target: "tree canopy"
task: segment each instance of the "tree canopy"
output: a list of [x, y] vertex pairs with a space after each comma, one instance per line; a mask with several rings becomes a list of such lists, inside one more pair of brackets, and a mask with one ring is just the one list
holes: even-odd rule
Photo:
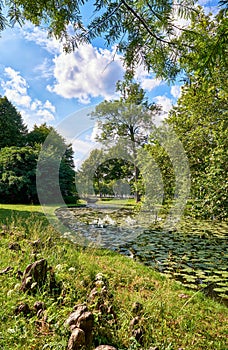
[[[30, 203], [28, 202], [38, 203], [38, 198], [36, 180], [37, 176], [45, 177], [45, 192], [50, 200], [54, 202], [53, 193], [53, 187], [58, 186], [64, 199], [68, 202], [76, 201], [74, 180], [75, 174], [74, 170], [73, 153], [71, 145], [67, 145], [64, 139], [55, 129], [44, 124], [40, 126], [35, 125], [33, 130], [28, 132], [22, 121], [21, 116], [7, 98], [0, 98], [0, 128], [1, 136], [0, 143], [1, 147], [0, 152], [0, 193], [1, 201], [8, 203]], [[37, 163], [42, 146], [50, 133], [52, 136], [46, 150], [46, 157], [43, 161], [42, 172], [37, 172]], [[52, 175], [56, 167], [58, 172], [58, 180], [54, 185]]]
[[182, 143], [188, 157], [191, 174], [191, 195], [193, 200], [193, 204], [198, 213], [207, 217], [222, 218], [227, 217], [228, 189], [227, 174], [228, 154], [227, 156], [228, 142], [228, 98], [227, 87], [228, 77], [227, 70], [225, 65], [216, 66], [210, 80], [205, 81], [204, 79], [196, 74], [191, 76], [191, 83], [187, 82], [182, 89], [182, 94], [178, 101], [177, 106], [173, 108], [166, 122], [173, 126], [175, 131]]
[[106, 150], [100, 149], [95, 149], [90, 152], [89, 157], [85, 159], [81, 166], [76, 175], [76, 179], [77, 189], [82, 196], [87, 196], [93, 194], [99, 195], [100, 197], [110, 195], [127, 195], [131, 194], [131, 189], [132, 181], [134, 177], [133, 171], [134, 171], [132, 164], [125, 159], [119, 158], [113, 155], [112, 149]]
[[122, 158], [134, 164], [135, 188], [135, 192], [136, 202], [140, 198], [138, 186], [139, 172], [137, 165], [137, 156], [138, 148], [143, 146], [147, 141], [149, 135], [154, 126], [153, 119], [160, 111], [160, 107], [154, 103], [150, 104], [147, 99], [143, 90], [140, 86], [131, 79], [126, 79], [126, 80], [118, 84], [118, 89], [121, 93], [121, 96], [119, 100], [105, 101], [96, 106], [95, 110], [92, 114], [92, 117], [96, 119], [100, 134], [97, 135], [97, 140], [104, 144], [112, 154], [112, 158]]
[[[24, 21], [28, 20], [35, 24], [46, 28], [49, 33], [64, 41], [66, 51], [74, 50], [81, 42], [89, 42], [97, 37], [103, 37], [107, 45], [116, 44], [118, 48], [124, 55], [126, 66], [133, 68], [141, 62], [146, 66], [148, 70], [156, 72], [157, 76], [173, 79], [182, 68], [180, 59], [186, 50], [195, 52], [198, 48], [196, 43], [199, 37], [204, 38], [193, 26], [184, 29], [179, 27], [177, 19], [184, 19], [196, 22], [200, 11], [195, 0], [187, 0], [167, 1], [160, 0], [152, 1], [144, 0], [140, 1], [130, 0], [96, 0], [90, 2], [94, 14], [88, 24], [82, 17], [82, 8], [89, 0], [46, 1], [42, 0], [34, 2], [23, 0], [0, 1], [0, 30], [4, 29], [8, 24], [12, 25], [17, 22], [23, 25]], [[226, 57], [227, 33], [227, 22], [226, 18], [227, 6], [227, 0], [218, 1], [220, 6], [216, 19], [216, 23], [211, 34], [216, 37], [214, 43], [204, 54], [203, 66], [202, 71], [211, 67], [214, 57]], [[68, 29], [71, 24], [71, 29], [72, 35]]]
[[7, 97], [0, 97], [0, 149], [4, 147], [16, 146], [20, 146], [25, 143], [25, 137], [27, 133], [27, 129], [23, 122], [21, 115], [7, 98]]
[[6, 147], [1, 149], [0, 154], [0, 198], [3, 203], [37, 203], [38, 200], [36, 190], [36, 168], [37, 160], [39, 152], [39, 148], [32, 148], [28, 146], [20, 147], [13, 146], [11, 147]]

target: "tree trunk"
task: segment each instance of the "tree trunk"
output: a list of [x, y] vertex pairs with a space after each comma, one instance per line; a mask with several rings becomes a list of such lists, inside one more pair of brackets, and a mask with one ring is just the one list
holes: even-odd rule
[[134, 164], [135, 180], [135, 195], [134, 195], [136, 203], [140, 202], [141, 198], [141, 196], [138, 190], [138, 185], [139, 171], [136, 165]]
[[137, 154], [136, 146], [135, 137], [133, 126], [130, 127], [130, 132], [132, 144], [133, 157], [134, 161], [134, 173], [135, 187], [135, 191], [134, 195], [136, 203], [140, 202], [141, 196], [138, 190], [138, 183], [139, 175], [139, 171], [136, 164]]

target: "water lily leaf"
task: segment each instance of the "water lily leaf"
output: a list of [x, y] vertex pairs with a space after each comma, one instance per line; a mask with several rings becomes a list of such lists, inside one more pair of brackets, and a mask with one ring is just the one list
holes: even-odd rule
[[183, 276], [187, 282], [195, 282], [196, 278], [193, 276], [189, 275], [185, 275]]
[[228, 288], [217, 287], [215, 288], [214, 289], [215, 292], [219, 292], [220, 294], [220, 292], [223, 293], [227, 290], [228, 292]]

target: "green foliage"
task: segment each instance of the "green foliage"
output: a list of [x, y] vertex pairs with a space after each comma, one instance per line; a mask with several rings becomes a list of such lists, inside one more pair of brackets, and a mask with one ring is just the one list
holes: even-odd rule
[[[101, 196], [114, 195], [114, 193], [120, 196], [124, 194], [131, 194], [130, 185], [132, 185], [133, 173], [133, 168], [132, 164], [128, 162], [124, 159], [115, 158], [115, 155], [113, 155], [112, 150], [107, 151], [95, 149], [90, 154], [88, 158], [84, 161], [76, 175], [76, 180], [79, 191], [83, 196], [94, 194]], [[122, 181], [117, 181], [122, 179]]]
[[147, 140], [149, 131], [153, 128], [153, 117], [160, 112], [160, 107], [154, 104], [149, 104], [144, 92], [140, 85], [131, 80], [128, 79], [117, 85], [118, 90], [121, 92], [121, 96], [119, 100], [109, 101], [105, 101], [96, 106], [95, 110], [92, 114], [92, 117], [97, 120], [98, 127], [101, 131], [101, 135], [97, 135], [97, 140], [104, 143], [115, 145], [119, 139], [127, 141], [127, 147], [133, 152], [137, 145], [143, 145]]
[[[0, 98], [0, 129], [2, 133], [0, 143], [0, 192], [3, 203], [38, 203], [38, 198], [36, 186], [36, 175], [44, 178], [44, 190], [48, 198], [54, 200], [51, 195], [54, 193], [53, 188], [60, 190], [63, 197], [67, 202], [75, 203], [77, 199], [74, 183], [75, 176], [73, 158], [73, 150], [71, 146], [66, 144], [64, 138], [55, 131], [55, 129], [44, 124], [39, 127], [35, 125], [33, 130], [27, 134], [27, 128], [23, 125], [21, 116], [16, 110], [14, 106], [5, 98]], [[42, 170], [37, 172], [37, 163], [41, 148], [47, 138], [49, 140], [46, 144], [46, 158], [43, 157]], [[53, 182], [53, 173], [55, 169], [58, 175], [57, 180]], [[47, 137], [51, 133], [51, 138]]]
[[155, 141], [145, 146], [146, 157], [144, 151], [141, 155], [140, 151], [138, 155], [140, 166], [140, 170], [141, 168], [143, 173], [143, 177], [150, 185], [146, 189], [147, 196], [149, 201], [155, 201], [156, 195], [158, 203], [163, 204], [173, 199], [175, 191], [175, 176], [172, 162], [169, 155], [162, 145]]
[[[48, 127], [45, 123], [39, 126], [38, 126], [35, 124], [32, 131], [29, 132], [26, 138], [26, 141], [28, 145], [33, 146], [37, 144], [43, 144], [50, 133], [50, 132], [54, 132], [54, 128], [52, 127]], [[56, 132], [55, 147], [59, 146], [59, 142], [61, 144], [63, 140], [60, 135], [59, 136]], [[52, 143], [53, 143], [54, 138], [53, 136]]]
[[190, 28], [191, 31], [183, 32], [179, 39], [180, 41], [184, 41], [187, 48], [183, 48], [180, 57], [180, 65], [186, 72], [190, 78], [192, 73], [200, 76], [205, 79], [212, 81], [215, 70], [219, 67], [224, 67], [225, 70], [228, 63], [227, 59], [228, 29], [228, 23], [226, 13], [221, 10], [215, 17], [211, 14], [205, 15], [202, 9], [199, 9], [192, 17]]
[[226, 180], [228, 159], [227, 154], [228, 142], [227, 144], [228, 116], [228, 97], [226, 89], [228, 80], [227, 70], [225, 65], [221, 65], [214, 68], [214, 72], [209, 81], [198, 76], [197, 73], [191, 77], [191, 83], [186, 83], [182, 89], [182, 93], [177, 106], [171, 112], [167, 122], [173, 126], [183, 145], [188, 157], [191, 173], [191, 193], [195, 208], [199, 214], [208, 217], [223, 219], [227, 216], [228, 184]]
[[140, 201], [139, 184], [140, 173], [137, 164], [137, 155], [139, 148], [144, 146], [147, 141], [149, 134], [154, 126], [153, 121], [153, 117], [160, 112], [160, 107], [154, 104], [149, 104], [149, 103], [142, 88], [130, 78], [126, 74], [126, 79], [122, 83], [118, 83], [117, 88], [121, 92], [121, 96], [119, 100], [109, 101], [105, 101], [96, 106], [95, 110], [92, 114], [92, 117], [96, 119], [100, 133], [97, 137], [97, 140], [104, 144], [108, 151], [112, 159], [116, 158], [124, 160], [134, 166], [134, 179], [135, 195], [136, 201]]
[[39, 148], [31, 148], [30, 146], [20, 147], [15, 147], [6, 147], [1, 149], [0, 154], [0, 193], [1, 201], [5, 203], [24, 203], [37, 202], [36, 185], [35, 187], [36, 181], [35, 182], [36, 175], [36, 166], [39, 150]]
[[[177, 18], [190, 20], [197, 17], [201, 10], [196, 7], [198, 1], [192, 0], [179, 0], [174, 3], [169, 1], [158, 0], [150, 2], [145, 0], [139, 1], [130, 0], [126, 1], [109, 0], [105, 1], [101, 0], [89, 2], [94, 14], [88, 24], [81, 16], [82, 6], [89, 0], [79, 0], [75, 1], [69, 0], [57, 2], [40, 0], [32, 3], [24, 0], [9, 0], [0, 2], [0, 31], [8, 25], [13, 25], [17, 22], [22, 26], [27, 19], [36, 25], [42, 25], [49, 33], [60, 39], [64, 40], [66, 51], [74, 50], [82, 42], [88, 42], [97, 37], [103, 37], [107, 45], [118, 44], [118, 48], [124, 55], [125, 65], [133, 70], [140, 62], [144, 64], [148, 70], [156, 72], [157, 76], [174, 79], [178, 73], [183, 68], [180, 59], [185, 52], [192, 49], [196, 53], [199, 48], [195, 43], [195, 38], [204, 38], [204, 34], [198, 32], [194, 25], [187, 28], [179, 28], [175, 20]], [[213, 70], [212, 63], [218, 58], [226, 59], [227, 33], [226, 10], [227, 1], [220, 1], [217, 18], [219, 22], [216, 28], [216, 39], [211, 46], [209, 41], [205, 41], [206, 51], [201, 48], [199, 55], [204, 56], [199, 67], [202, 75], [205, 69]], [[70, 23], [75, 31], [72, 35], [66, 30]], [[7, 5], [8, 14], [4, 6]]]
[[21, 115], [7, 98], [7, 97], [0, 97], [0, 149], [5, 147], [16, 146], [22, 146], [25, 142], [25, 137], [27, 133], [27, 129], [23, 123]]
[[45, 123], [39, 127], [35, 126], [33, 131], [28, 134], [28, 141], [31, 145], [36, 144], [42, 145], [41, 151], [39, 157], [37, 171], [37, 180], [41, 185], [40, 190], [44, 203], [50, 203], [51, 200], [54, 204], [56, 200], [56, 193], [60, 192], [66, 202], [76, 202], [77, 198], [74, 184], [75, 176], [73, 158], [73, 150], [71, 145], [67, 145], [64, 139], [53, 127], [48, 127]]

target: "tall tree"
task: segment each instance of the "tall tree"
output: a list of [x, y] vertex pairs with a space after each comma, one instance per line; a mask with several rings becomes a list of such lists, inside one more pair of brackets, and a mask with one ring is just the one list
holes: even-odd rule
[[223, 218], [227, 216], [228, 191], [227, 172], [228, 157], [227, 153], [228, 145], [228, 95], [226, 89], [228, 78], [227, 70], [222, 65], [215, 68], [211, 81], [206, 81], [202, 78], [196, 75], [191, 77], [191, 84], [186, 83], [182, 90], [182, 94], [177, 105], [171, 112], [167, 122], [173, 126], [183, 145], [188, 157], [191, 173], [191, 189], [193, 204], [198, 213], [207, 217]]
[[[59, 189], [63, 198], [67, 202], [76, 202], [77, 198], [75, 188], [75, 177], [73, 157], [73, 151], [71, 145], [67, 145], [63, 137], [55, 131], [55, 129], [44, 124], [39, 127], [35, 125], [33, 131], [23, 136], [23, 143], [27, 145], [22, 147], [14, 146], [1, 148], [0, 153], [0, 192], [1, 200], [7, 203], [21, 203], [38, 202], [36, 181], [37, 177], [43, 178], [43, 189], [49, 202], [55, 202], [54, 194], [56, 189]], [[37, 163], [42, 147], [50, 132], [52, 136], [47, 146], [45, 155], [41, 161], [42, 164], [37, 171]], [[53, 175], [57, 170], [57, 180]]]
[[117, 180], [122, 180], [121, 182], [121, 186], [124, 187], [124, 182], [127, 186], [127, 192], [123, 194], [128, 194], [133, 177], [133, 169], [132, 164], [128, 162], [124, 159], [119, 158], [115, 158], [111, 150], [105, 152], [104, 150], [95, 149], [90, 152], [89, 157], [83, 162], [76, 176], [76, 181], [77, 187], [81, 195], [85, 196], [90, 195], [94, 193], [100, 197], [108, 195], [114, 195], [114, 192], [119, 192], [114, 190], [116, 183], [120, 184]]
[[[68, 203], [76, 200], [75, 181], [75, 176], [73, 156], [73, 150], [71, 144], [68, 145], [63, 137], [52, 127], [48, 126], [45, 123], [39, 126], [35, 125], [32, 131], [27, 135], [27, 144], [33, 147], [39, 145], [41, 149], [41, 156], [39, 170], [36, 175], [45, 180], [42, 181], [43, 191], [46, 195], [48, 201], [54, 200], [54, 194], [58, 186], [60, 186], [60, 190], [63, 197]], [[55, 172], [58, 172], [58, 181], [53, 180]], [[41, 147], [44, 146], [44, 149]]]
[[7, 98], [7, 97], [0, 97], [0, 148], [14, 146], [22, 146], [25, 142], [25, 136], [27, 133], [27, 129], [23, 122], [21, 115]]
[[153, 127], [153, 117], [159, 113], [160, 109], [157, 105], [149, 103], [145, 96], [145, 92], [141, 89], [139, 85], [131, 80], [127, 79], [123, 82], [118, 84], [118, 88], [121, 93], [121, 97], [119, 100], [109, 101], [105, 101], [98, 105], [92, 115], [92, 117], [96, 119], [98, 127], [102, 132], [97, 136], [97, 140], [101, 142], [110, 149], [113, 147], [114, 155], [117, 151], [117, 157], [119, 156], [118, 151], [125, 153], [125, 157], [129, 157], [127, 160], [134, 164], [135, 190], [135, 195], [136, 201], [140, 201], [140, 196], [138, 188], [139, 170], [137, 166], [137, 149], [147, 142], [148, 135]]
[[37, 203], [38, 200], [36, 190], [36, 168], [37, 160], [39, 152], [39, 147], [32, 148], [28, 146], [24, 147], [17, 147], [13, 146], [11, 147], [5, 147], [0, 150], [0, 194], [1, 202], [6, 203], [30, 203], [32, 202]]

